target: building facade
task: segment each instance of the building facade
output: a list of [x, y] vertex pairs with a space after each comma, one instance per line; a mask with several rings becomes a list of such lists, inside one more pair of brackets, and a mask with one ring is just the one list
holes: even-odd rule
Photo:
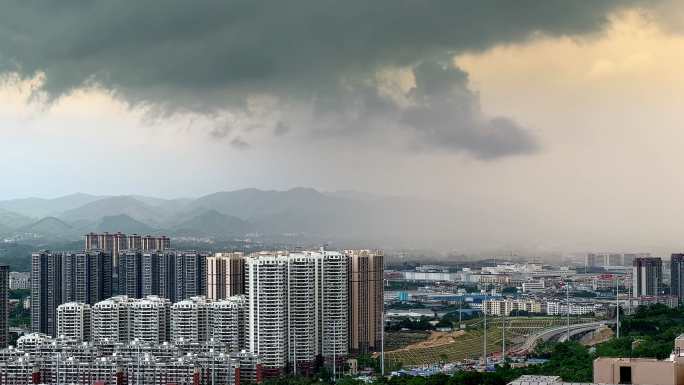
[[170, 338], [172, 342], [179, 343], [200, 343], [205, 342], [209, 339], [211, 315], [210, 313], [211, 309], [210, 303], [203, 297], [194, 297], [174, 303], [171, 307], [171, 313]]
[[189, 384], [201, 385], [220, 384], [226, 385], [259, 384], [262, 380], [260, 358], [246, 352], [228, 352], [217, 346], [132, 343], [123, 345], [88, 345], [69, 339], [53, 339], [47, 336], [38, 334], [29, 334], [19, 338], [17, 348], [0, 350], [0, 383], [16, 385], [49, 384]]
[[197, 296], [207, 295], [207, 260], [208, 254], [194, 251], [187, 251], [185, 252], [175, 252], [175, 281], [171, 287], [175, 287], [175, 295], [170, 299], [175, 302]]
[[246, 259], [247, 295], [249, 305], [248, 344], [249, 351], [260, 356], [267, 376], [275, 376], [284, 372], [288, 362], [287, 351], [287, 266], [288, 260], [286, 256], [275, 253], [259, 253]]
[[644, 296], [655, 296], [659, 295], [662, 288], [662, 262], [661, 258], [655, 257], [647, 257], [643, 258], [636, 258], [633, 262], [633, 296], [637, 297]]
[[91, 310], [90, 305], [84, 303], [72, 302], [68, 302], [57, 307], [57, 333], [60, 338], [64, 338], [71, 339], [78, 342], [91, 341]]
[[92, 304], [112, 296], [112, 256], [109, 252], [95, 251], [86, 251], [75, 253], [67, 253], [62, 256], [62, 300], [65, 302], [78, 302]]
[[127, 343], [131, 340], [130, 336], [131, 320], [131, 300], [125, 296], [117, 296], [99, 302], [92, 306], [91, 311], [92, 330], [91, 331], [92, 341], [95, 343]]
[[246, 296], [235, 296], [229, 298], [217, 301], [211, 303], [209, 329], [210, 338], [219, 343], [227, 345], [229, 351], [240, 351], [246, 349], [246, 342], [248, 315]]
[[349, 351], [348, 335], [349, 325], [348, 274], [348, 258], [346, 254], [334, 251], [329, 251], [322, 249], [318, 252], [312, 253], [316, 261], [316, 289], [318, 293], [316, 302], [317, 346], [317, 351], [326, 364], [335, 364], [338, 368], [346, 361]]
[[345, 252], [349, 258], [348, 269], [348, 291], [349, 311], [348, 320], [350, 328], [348, 333], [349, 349], [353, 353], [365, 353], [380, 350], [383, 325], [383, 291], [384, 257], [382, 252], [367, 250], [349, 250]]
[[207, 299], [218, 300], [245, 293], [245, 264], [244, 253], [217, 253], [207, 258]]
[[130, 329], [130, 340], [144, 343], [159, 344], [169, 341], [170, 333], [170, 327], [169, 316], [171, 303], [168, 299], [155, 296], [150, 296], [131, 303], [130, 320], [131, 324]]
[[671, 295], [677, 296], [679, 303], [682, 303], [684, 299], [684, 254], [680, 253], [671, 255], [670, 265], [671, 283]]
[[316, 257], [308, 253], [294, 253], [287, 256], [287, 313], [288, 335], [288, 358], [289, 364], [294, 374], [312, 374], [317, 354], [318, 339], [317, 304], [317, 287], [312, 283], [316, 282], [316, 272], [317, 262]]
[[15, 290], [20, 289], [30, 289], [31, 277], [31, 272], [9, 272], [9, 289]]
[[9, 325], [8, 321], [9, 315], [9, 300], [8, 296], [9, 288], [9, 266], [5, 265], [0, 265], [0, 348], [7, 347], [9, 341], [8, 336]]
[[57, 324], [56, 309], [62, 302], [62, 254], [57, 252], [43, 251], [32, 254], [31, 291], [31, 327], [32, 331], [46, 334], [52, 336], [57, 336]]

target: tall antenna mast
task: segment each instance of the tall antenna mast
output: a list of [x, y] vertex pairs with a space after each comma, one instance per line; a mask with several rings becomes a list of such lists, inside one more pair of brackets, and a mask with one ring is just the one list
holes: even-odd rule
[[483, 359], [485, 370], [487, 366], [487, 320], [486, 316], [487, 316], [486, 304], [485, 304], [483, 313], [484, 315], [484, 319], [483, 350]]
[[620, 312], [619, 293], [619, 282], [616, 275], [616, 336], [619, 340], [620, 336], [620, 320], [619, 316]]

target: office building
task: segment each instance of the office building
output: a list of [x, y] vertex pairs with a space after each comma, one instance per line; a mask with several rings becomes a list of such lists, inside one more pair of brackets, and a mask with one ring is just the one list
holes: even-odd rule
[[672, 254], [670, 264], [671, 295], [678, 297], [678, 302], [682, 303], [684, 299], [684, 254], [678, 253], [676, 254]]
[[112, 259], [111, 254], [100, 251], [87, 251], [75, 253], [67, 253], [62, 256], [62, 285], [63, 294], [62, 300], [65, 302], [78, 302], [92, 304], [112, 296]]
[[72, 302], [68, 302], [57, 307], [57, 333], [60, 338], [72, 339], [77, 342], [90, 341], [91, 337], [91, 310], [90, 305], [84, 303]]
[[632, 275], [633, 285], [633, 296], [637, 297], [646, 296], [658, 296], [662, 288], [662, 262], [661, 258], [653, 257], [642, 257], [634, 259], [633, 264], [633, 271]]
[[9, 300], [8, 296], [9, 286], [9, 266], [5, 265], [0, 265], [0, 348], [5, 348], [8, 344], [8, 331], [9, 325], [8, 321], [9, 315]]
[[[171, 341], [177, 343], [202, 343], [208, 341], [210, 330], [209, 323], [211, 319], [210, 315], [211, 305], [204, 297], [194, 297], [174, 303], [171, 307], [171, 326], [170, 330]], [[237, 327], [237, 317], [236, 320], [236, 325]]]
[[264, 366], [265, 374], [269, 376], [276, 376], [284, 371], [287, 363], [287, 257], [283, 255], [264, 253], [260, 253], [246, 258], [247, 296], [249, 305], [248, 348], [251, 353], [259, 355]]
[[207, 299], [218, 300], [245, 293], [245, 262], [243, 253], [217, 253], [207, 258]]
[[91, 325], [92, 323], [91, 338], [94, 343], [126, 343], [130, 341], [131, 315], [131, 300], [125, 296], [116, 296], [97, 303], [91, 307]]
[[131, 324], [130, 329], [130, 339], [146, 343], [159, 344], [169, 340], [170, 330], [169, 320], [170, 306], [170, 300], [155, 296], [148, 297], [132, 302], [130, 308], [130, 320]]
[[32, 331], [46, 334], [52, 336], [56, 336], [57, 330], [56, 308], [62, 303], [62, 254], [48, 251], [43, 251], [32, 254], [31, 291], [31, 327]]
[[348, 337], [350, 351], [357, 354], [381, 350], [381, 337], [383, 330], [383, 280], [384, 268], [383, 255], [382, 251], [360, 250], [349, 250], [345, 252], [349, 257], [348, 290], [349, 312], [349, 333]]
[[31, 280], [30, 281], [31, 273], [29, 272], [9, 272], [9, 289], [15, 290], [20, 289], [29, 289], [31, 288], [30, 284]]

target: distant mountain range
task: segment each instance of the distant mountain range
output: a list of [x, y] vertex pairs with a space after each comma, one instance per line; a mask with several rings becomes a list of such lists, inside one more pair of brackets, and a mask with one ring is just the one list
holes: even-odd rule
[[296, 188], [286, 191], [268, 191], [253, 189], [219, 192], [193, 199], [167, 199], [139, 196], [97, 196], [78, 193], [54, 199], [31, 198], [0, 201], [0, 234], [4, 236], [23, 235], [71, 240], [78, 239], [88, 231], [139, 233], [164, 233], [173, 236], [231, 239], [247, 236], [303, 236], [311, 239], [334, 240], [371, 240], [394, 241], [413, 239], [432, 239], [436, 237], [451, 237], [450, 227], [443, 224], [452, 222], [456, 211], [439, 203], [409, 198], [383, 197], [350, 191], [327, 193], [308, 188]]

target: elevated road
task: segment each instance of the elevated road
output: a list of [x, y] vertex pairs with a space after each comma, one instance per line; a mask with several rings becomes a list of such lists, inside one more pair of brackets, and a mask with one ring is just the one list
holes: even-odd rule
[[603, 326], [616, 323], [614, 321], [599, 321], [595, 322], [576, 324], [571, 324], [569, 328], [565, 325], [545, 329], [535, 334], [529, 336], [519, 348], [513, 350], [508, 354], [519, 355], [527, 353], [535, 348], [538, 342], [544, 342], [552, 340], [558, 340], [559, 342], [563, 342], [574, 336], [583, 334], [598, 329]]

